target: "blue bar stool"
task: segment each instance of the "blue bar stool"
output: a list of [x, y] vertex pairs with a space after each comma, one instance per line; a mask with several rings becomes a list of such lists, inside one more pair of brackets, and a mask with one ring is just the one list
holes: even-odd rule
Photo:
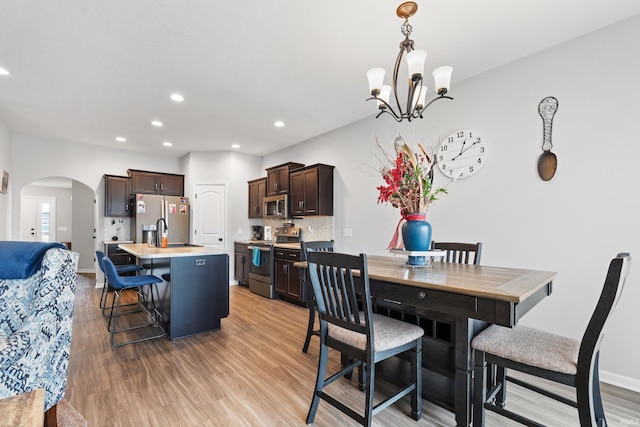
[[[102, 314], [105, 315], [105, 311], [107, 307], [107, 302], [109, 285], [103, 264], [103, 260], [105, 256], [104, 252], [96, 250], [96, 257], [100, 268], [104, 275], [104, 283], [101, 296], [100, 303], [100, 309], [102, 310]], [[127, 264], [125, 265], [119, 265], [115, 267], [119, 275], [132, 272], [138, 272], [143, 270], [143, 267], [133, 264]]]
[[[109, 327], [108, 329], [111, 334], [111, 342], [112, 346], [117, 347], [128, 344], [157, 338], [167, 335], [162, 324], [163, 320], [163, 314], [155, 307], [154, 287], [159, 300], [158, 290], [155, 285], [163, 280], [153, 275], [123, 276], [119, 276], [113, 262], [107, 257], [103, 257], [103, 264], [108, 281], [114, 289], [114, 295], [109, 320]], [[150, 296], [149, 301], [141, 305], [145, 312], [151, 320], [150, 322], [118, 329], [117, 326], [121, 302], [122, 291], [129, 289], [136, 289], [140, 294], [144, 285], [150, 285]], [[116, 344], [114, 336], [118, 333], [146, 327], [153, 326], [159, 329], [159, 333], [153, 335], [122, 342]]]

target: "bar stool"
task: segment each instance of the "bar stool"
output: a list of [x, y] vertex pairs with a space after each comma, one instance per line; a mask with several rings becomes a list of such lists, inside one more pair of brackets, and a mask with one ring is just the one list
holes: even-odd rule
[[[109, 325], [108, 329], [111, 334], [111, 342], [112, 346], [117, 347], [132, 343], [139, 342], [161, 337], [167, 335], [159, 319], [163, 319], [162, 313], [157, 309], [155, 304], [154, 289], [155, 287], [155, 295], [158, 295], [158, 291], [155, 285], [163, 280], [153, 275], [125, 276], [119, 276], [113, 262], [107, 257], [103, 257], [103, 265], [109, 282], [114, 289], [114, 298], [112, 302], [109, 320]], [[141, 304], [144, 311], [151, 319], [151, 322], [123, 328], [117, 329], [118, 318], [121, 305], [122, 290], [136, 289], [140, 294], [144, 285], [150, 285], [150, 297], [148, 302]], [[155, 325], [161, 332], [157, 334], [127, 341], [115, 344], [115, 335], [118, 333], [146, 327]], [[148, 303], [152, 307], [147, 307]]]
[[[104, 252], [96, 250], [96, 257], [100, 268], [104, 275], [104, 283], [103, 287], [100, 301], [100, 305], [99, 305], [103, 315], [105, 315], [105, 311], [107, 307], [107, 301], [109, 284], [108, 283], [107, 278], [103, 264], [103, 260], [105, 256]], [[133, 272], [138, 272], [143, 270], [143, 267], [133, 264], [127, 264], [125, 265], [119, 265], [115, 266], [116, 270], [119, 275], [128, 273]]]

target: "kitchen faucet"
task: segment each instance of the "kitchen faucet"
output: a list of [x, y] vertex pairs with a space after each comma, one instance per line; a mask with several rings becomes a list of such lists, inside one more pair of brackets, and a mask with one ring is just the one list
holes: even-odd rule
[[[155, 246], [157, 247], [161, 247], [161, 240], [163, 232], [167, 232], [168, 231], [168, 227], [166, 222], [164, 218], [159, 218], [156, 222], [156, 239]], [[164, 223], [164, 228], [162, 232], [161, 233], [160, 226], [160, 222]]]

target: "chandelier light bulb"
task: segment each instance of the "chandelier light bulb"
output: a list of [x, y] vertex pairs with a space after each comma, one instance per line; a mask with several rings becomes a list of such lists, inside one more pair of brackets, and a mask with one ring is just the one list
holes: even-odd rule
[[427, 91], [427, 87], [421, 84], [417, 88], [415, 92], [414, 99], [414, 106], [412, 106], [416, 109], [420, 109], [424, 108], [425, 104], [426, 97]]
[[436, 91], [438, 95], [442, 95], [446, 94], [449, 90], [450, 86], [450, 82], [453, 68], [449, 66], [441, 66], [433, 71], [434, 78]]
[[[390, 96], [392, 88], [388, 85], [383, 85], [378, 96], [379, 99], [383, 100], [387, 103], [389, 103]], [[386, 105], [382, 102], [377, 100], [378, 106], [381, 109], [386, 108]]]
[[408, 53], [406, 57], [407, 61], [409, 78], [416, 80], [416, 77], [421, 77], [424, 72], [424, 67], [427, 55], [426, 50], [421, 49], [417, 49]]
[[379, 94], [382, 88], [385, 74], [385, 69], [377, 67], [379, 68], [374, 68], [370, 69], [367, 73], [367, 77], [369, 82], [369, 90], [372, 96], [376, 96]]

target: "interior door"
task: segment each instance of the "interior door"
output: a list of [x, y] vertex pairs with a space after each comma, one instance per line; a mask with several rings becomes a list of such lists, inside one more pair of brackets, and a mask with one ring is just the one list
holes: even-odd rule
[[51, 242], [56, 241], [56, 236], [55, 197], [43, 197], [21, 196], [21, 203], [20, 240], [25, 241]]
[[192, 201], [193, 217], [193, 240], [194, 244], [209, 246], [224, 250], [226, 245], [226, 184], [196, 184], [195, 189], [195, 196]]

